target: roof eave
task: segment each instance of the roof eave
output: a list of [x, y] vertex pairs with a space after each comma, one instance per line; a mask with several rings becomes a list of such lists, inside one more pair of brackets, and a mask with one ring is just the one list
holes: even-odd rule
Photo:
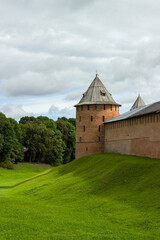
[[73, 106], [75, 107], [85, 105], [96, 105], [94, 104], [99, 105], [105, 105], [103, 104], [108, 105], [115, 105], [120, 107], [123, 106], [115, 102], [81, 102], [83, 103], [79, 103]]

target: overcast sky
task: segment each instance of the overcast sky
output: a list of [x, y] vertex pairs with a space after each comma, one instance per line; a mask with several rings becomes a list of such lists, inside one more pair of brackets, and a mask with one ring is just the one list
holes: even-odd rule
[[75, 117], [75, 110], [73, 105], [77, 103], [94, 78], [97, 70], [100, 78], [115, 100], [122, 105], [121, 112], [129, 110], [139, 93], [147, 105], [148, 104], [160, 100], [159, 91], [160, 93], [160, 0], [44, 0], [0, 0], [0, 110], [8, 116], [17, 119], [26, 115], [45, 115], [55, 119], [59, 116]]

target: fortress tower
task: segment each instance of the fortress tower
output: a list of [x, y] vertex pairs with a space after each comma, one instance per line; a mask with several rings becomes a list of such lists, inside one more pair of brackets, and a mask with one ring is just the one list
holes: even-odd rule
[[119, 108], [120, 104], [116, 103], [101, 81], [96, 73], [96, 76], [86, 92], [84, 93], [82, 98], [79, 103], [75, 105], [76, 109], [76, 158], [92, 154], [104, 152], [104, 135], [105, 135], [103, 122], [120, 115], [119, 114]]

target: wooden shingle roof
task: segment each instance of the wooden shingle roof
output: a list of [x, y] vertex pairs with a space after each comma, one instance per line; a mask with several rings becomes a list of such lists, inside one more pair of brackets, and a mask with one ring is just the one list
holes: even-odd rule
[[94, 79], [86, 92], [84, 93], [82, 98], [79, 103], [75, 105], [75, 107], [78, 106], [82, 105], [99, 104], [109, 104], [121, 106], [120, 104], [116, 103], [112, 96], [105, 87], [104, 85], [99, 78], [97, 74], [96, 75], [95, 79]]
[[136, 100], [130, 110], [132, 111], [133, 109], [141, 107], [146, 105], [140, 95], [140, 93], [138, 97]]

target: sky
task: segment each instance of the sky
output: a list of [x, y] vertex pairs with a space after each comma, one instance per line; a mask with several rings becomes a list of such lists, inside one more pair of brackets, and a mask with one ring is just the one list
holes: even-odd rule
[[7, 117], [11, 117], [17, 120], [24, 116], [36, 116], [43, 115], [55, 119], [62, 116], [71, 117], [75, 117], [75, 109], [73, 105], [79, 102], [83, 94], [87, 89], [94, 78], [97, 70], [99, 77], [113, 97], [115, 101], [122, 105], [120, 112], [122, 113], [129, 110], [140, 92], [142, 98], [147, 105], [160, 100], [159, 94], [160, 88], [160, 0], [43, 0], [0, 0], [0, 112], [3, 112]]

